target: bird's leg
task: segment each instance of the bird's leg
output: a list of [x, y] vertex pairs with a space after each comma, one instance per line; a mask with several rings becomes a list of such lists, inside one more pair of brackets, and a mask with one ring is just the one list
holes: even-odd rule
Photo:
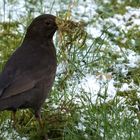
[[41, 117], [40, 109], [35, 112], [35, 116], [38, 122], [41, 129], [42, 131], [43, 129], [43, 134], [44, 140], [48, 140], [48, 138], [47, 134], [44, 134], [44, 131], [45, 129], [43, 121]]
[[44, 126], [41, 116], [40, 110], [39, 110], [35, 112], [35, 116], [41, 128], [44, 128]]
[[16, 125], [16, 110], [14, 110], [13, 112], [12, 110], [11, 117], [11, 122], [13, 119], [13, 126], [15, 129]]

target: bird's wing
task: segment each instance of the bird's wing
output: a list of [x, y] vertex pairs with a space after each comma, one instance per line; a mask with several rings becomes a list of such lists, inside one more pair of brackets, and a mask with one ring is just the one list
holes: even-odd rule
[[9, 75], [9, 72], [7, 71], [0, 74], [0, 97], [3, 93], [3, 92], [5, 89], [6, 88], [10, 85], [12, 78], [14, 75], [13, 76]]
[[13, 96], [21, 93], [30, 89], [32, 89], [35, 85], [37, 81], [36, 82], [34, 78], [33, 80], [30, 76], [24, 75], [16, 77], [16, 79], [9, 84], [9, 86], [4, 89], [3, 88], [3, 92], [1, 96], [1, 99]]
[[[33, 89], [31, 88], [35, 87], [36, 83], [42, 79], [43, 79], [43, 78], [48, 70], [48, 68], [44, 69], [36, 71], [36, 70], [31, 72], [29, 71], [17, 76], [14, 76], [16, 77], [12, 79], [14, 80], [8, 80], [7, 78], [7, 82], [4, 82], [8, 84], [5, 84], [5, 88], [3, 85], [3, 88], [0, 89], [1, 93], [0, 99], [2, 99], [17, 95], [28, 90]], [[3, 82], [1, 78], [0, 79], [0, 83], [2, 83]]]

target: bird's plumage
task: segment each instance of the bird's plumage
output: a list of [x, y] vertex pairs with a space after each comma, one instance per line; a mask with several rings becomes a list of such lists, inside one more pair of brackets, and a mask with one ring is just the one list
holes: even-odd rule
[[57, 28], [57, 26], [55, 22], [55, 17], [51, 15], [44, 14], [34, 19], [33, 21], [28, 28], [24, 39], [22, 44], [21, 45], [12, 55], [7, 62], [1, 74], [0, 75], [0, 110], [15, 110], [19, 108], [31, 108], [35, 110], [35, 112], [38, 112], [42, 104], [45, 100], [51, 88], [55, 77], [56, 69], [56, 54], [52, 39], [53, 36]]

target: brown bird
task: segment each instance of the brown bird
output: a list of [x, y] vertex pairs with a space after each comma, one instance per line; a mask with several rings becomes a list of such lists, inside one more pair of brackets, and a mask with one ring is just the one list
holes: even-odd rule
[[10, 110], [14, 112], [18, 109], [22, 109], [29, 108], [33, 109], [35, 113], [35, 117], [40, 118], [40, 110], [43, 103], [47, 97], [52, 87], [55, 77], [57, 64], [55, 46], [54, 48], [53, 40], [53, 36], [56, 30], [57, 30], [57, 26], [55, 21], [56, 17], [52, 15], [48, 14], [43, 14], [34, 19], [30, 25], [27, 29], [27, 32], [23, 41], [21, 45], [12, 55], [7, 62], [1, 74], [0, 75], [0, 111], [6, 110]]

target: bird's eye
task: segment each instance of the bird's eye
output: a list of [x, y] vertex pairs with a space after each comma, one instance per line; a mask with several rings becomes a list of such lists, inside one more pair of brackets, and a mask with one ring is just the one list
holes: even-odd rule
[[45, 25], [50, 26], [51, 26], [51, 22], [47, 20], [44, 21]]

